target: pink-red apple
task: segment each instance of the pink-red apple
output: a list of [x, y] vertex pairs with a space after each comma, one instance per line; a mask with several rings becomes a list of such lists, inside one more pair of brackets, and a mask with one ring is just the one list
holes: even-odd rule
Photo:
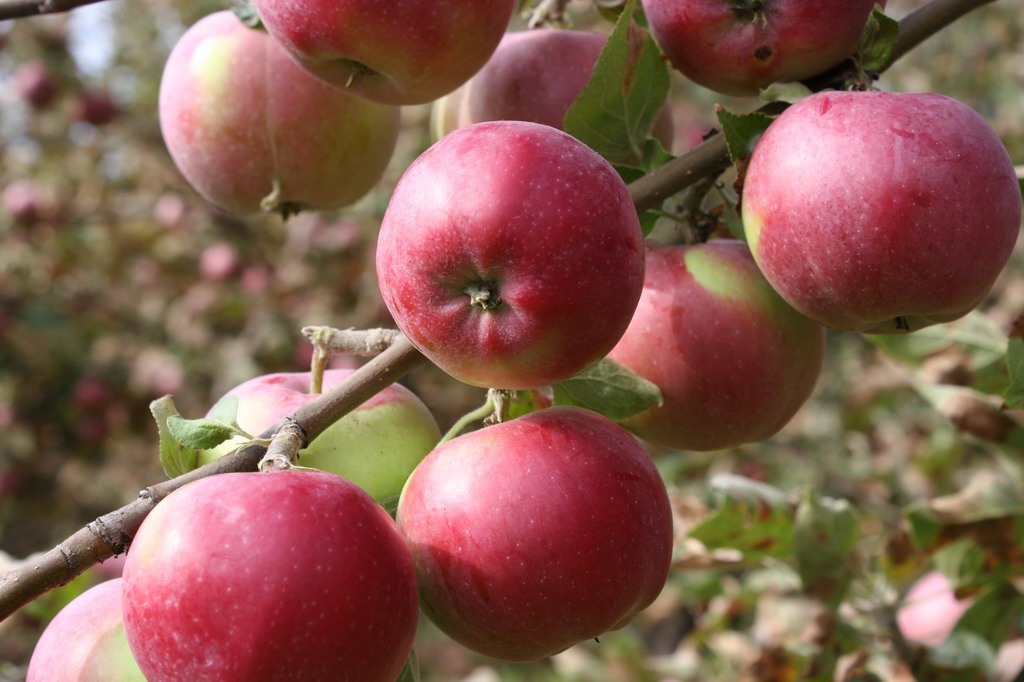
[[[419, 398], [404, 386], [392, 384], [328, 428], [305, 449], [300, 452], [300, 465], [328, 471], [349, 479], [379, 501], [398, 495], [410, 473], [437, 443], [441, 435], [435, 419]], [[277, 373], [249, 379], [226, 394], [238, 398], [237, 420], [243, 430], [255, 435], [272, 426], [296, 409], [317, 396], [310, 393], [310, 373]], [[350, 369], [330, 369], [324, 373], [323, 390], [331, 390], [354, 372]], [[241, 441], [236, 439], [200, 454], [200, 464], [204, 464], [235, 449]]]
[[712, 450], [765, 440], [781, 429], [807, 400], [820, 373], [825, 349], [825, 330], [787, 305], [764, 279], [745, 244], [735, 240], [717, 240], [694, 246], [648, 246], [647, 271], [642, 297], [628, 329], [609, 356], [659, 386], [664, 402], [624, 422], [647, 441], [673, 449]]
[[755, 95], [774, 81], [798, 81], [819, 74], [854, 54], [868, 17], [875, 3], [885, 7], [885, 0], [643, 0], [643, 6], [654, 37], [674, 67], [695, 82], [717, 92], [733, 95]]
[[[562, 129], [565, 115], [591, 77], [596, 62], [607, 41], [607, 35], [581, 30], [539, 29], [506, 34], [487, 64], [462, 87], [436, 103], [434, 134], [439, 139], [451, 131], [474, 123], [502, 120], [518, 120], [539, 123]], [[666, 104], [654, 125], [653, 134], [670, 151], [673, 138], [672, 110]]]
[[494, 51], [506, 29], [516, 6], [516, 0], [396, 0], [383, 5], [375, 0], [258, 0], [254, 3], [267, 30], [311, 73], [327, 82], [378, 102], [401, 105], [426, 103], [453, 91], [480, 69]]
[[626, 430], [597, 413], [573, 407], [554, 407], [461, 436], [434, 449], [410, 478], [399, 503], [398, 520], [416, 566], [423, 610], [446, 634], [467, 647], [491, 657], [513, 661], [537, 660], [626, 624], [658, 596], [666, 580], [672, 552], [672, 518], [665, 487], [648, 455]]
[[957, 599], [947, 578], [939, 571], [931, 571], [919, 579], [909, 590], [905, 596], [896, 616], [896, 622], [902, 636], [908, 641], [931, 646], [937, 646], [947, 639], [961, 617], [972, 604], [972, 599]]
[[34, 649], [27, 672], [27, 682], [145, 682], [145, 678], [134, 659], [128, 645], [122, 614], [122, 579], [116, 578], [95, 585], [74, 599], [58, 613], [45, 629]]
[[960, 318], [980, 303], [1007, 262], [1021, 226], [1021, 196], [1013, 165], [997, 134], [977, 113], [958, 101], [940, 95], [878, 92], [822, 92], [795, 103], [772, 123], [755, 148], [747, 170], [742, 199], [743, 222], [751, 250], [770, 284], [796, 309], [831, 328], [894, 334]]
[[149, 514], [134, 537], [123, 575], [123, 606], [126, 634], [132, 651], [147, 679], [165, 682], [220, 682], [248, 680], [331, 680], [339, 682], [394, 682], [411, 650], [418, 617], [415, 575], [408, 549], [390, 516], [366, 494], [345, 479], [326, 472], [297, 470], [227, 474], [203, 478], [172, 493]]
[[57, 83], [50, 69], [41, 60], [32, 60], [21, 64], [14, 70], [13, 79], [18, 94], [35, 110], [44, 110], [54, 102], [58, 93]]
[[173, 160], [186, 179], [208, 201], [228, 211], [243, 214], [263, 209], [288, 213], [303, 209], [331, 210], [350, 204], [364, 195], [378, 182], [392, 154], [398, 133], [398, 108], [370, 102], [318, 81], [299, 67], [267, 33], [246, 27], [229, 11], [208, 15], [189, 29], [171, 51], [162, 76], [159, 102], [161, 130]]
[[382, 223], [377, 248], [377, 271], [382, 295], [397, 324], [419, 350], [453, 377], [472, 385], [523, 390], [564, 380], [603, 357], [617, 342], [633, 313], [643, 285], [644, 253], [642, 232], [629, 192], [620, 177], [603, 158], [567, 134], [542, 124], [507, 121], [476, 124], [453, 132], [425, 152], [409, 167], [393, 194]]

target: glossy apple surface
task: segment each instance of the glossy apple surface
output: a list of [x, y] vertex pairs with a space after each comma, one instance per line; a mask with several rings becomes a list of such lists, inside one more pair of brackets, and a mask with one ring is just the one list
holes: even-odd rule
[[[415, 394], [399, 384], [392, 384], [329, 427], [305, 449], [300, 452], [299, 465], [329, 471], [350, 480], [378, 500], [398, 495], [410, 473], [440, 439], [439, 427], [430, 412]], [[241, 384], [227, 393], [238, 398], [238, 424], [248, 433], [255, 435], [272, 426], [296, 409], [317, 396], [309, 393], [310, 373], [279, 373], [257, 377]], [[331, 390], [354, 372], [349, 369], [330, 369], [324, 373], [323, 390]], [[200, 453], [200, 464], [204, 464], [235, 449], [241, 440], [224, 443], [216, 449]]]
[[531, 388], [564, 380], [601, 358], [615, 345], [631, 318], [643, 284], [644, 258], [643, 239], [637, 216], [625, 184], [605, 160], [571, 136], [542, 124], [507, 121], [476, 124], [454, 132], [426, 151], [408, 169], [395, 190], [383, 220], [377, 248], [377, 272], [383, 297], [398, 326], [429, 359], [460, 381], [479, 386], [510, 389]]
[[871, 9], [876, 3], [885, 6], [885, 0], [643, 0], [643, 6], [654, 37], [674, 67], [695, 82], [717, 92], [733, 95], [754, 95], [773, 82], [799, 81], [821, 73], [854, 54]]
[[334, 680], [340, 682], [394, 682], [411, 650], [418, 616], [415, 575], [408, 551], [391, 517], [362, 490], [332, 473], [294, 470], [281, 472], [224, 474], [200, 479], [170, 494], [148, 515], [133, 540], [124, 571], [123, 600], [125, 627], [130, 647], [147, 679], [168, 682], [278, 680]]
[[659, 386], [664, 401], [624, 423], [646, 440], [665, 447], [688, 450], [714, 450], [768, 439], [786, 424], [810, 396], [821, 369], [825, 347], [825, 329], [794, 310], [777, 295], [759, 271], [745, 244], [735, 240], [716, 240], [695, 246], [648, 246], [647, 271], [642, 297], [630, 326], [609, 356]]
[[27, 682], [145, 682], [145, 678], [134, 659], [127, 643], [122, 615], [122, 582], [119, 577], [95, 585], [74, 599], [57, 614], [44, 631], [37, 643], [28, 667]]
[[[440, 118], [435, 125], [435, 136], [439, 139], [449, 132], [479, 122], [505, 120], [519, 120], [544, 124], [561, 130], [566, 113], [590, 79], [599, 56], [607, 41], [607, 35], [581, 30], [536, 29], [506, 34], [487, 64], [459, 89], [435, 104], [440, 110], [451, 109], [451, 115], [437, 114]], [[670, 151], [673, 138], [673, 125], [671, 111], [667, 104], [653, 125], [653, 135]]]
[[229, 11], [221, 11], [203, 18], [185, 33], [170, 54], [161, 80], [159, 103], [161, 131], [175, 164], [194, 188], [208, 201], [230, 212], [244, 214], [264, 210], [291, 212], [302, 209], [333, 210], [355, 202], [377, 183], [391, 157], [398, 133], [398, 108], [368, 102], [320, 82], [298, 67], [265, 32], [247, 28]]
[[482, 67], [497, 46], [509, 23], [516, 5], [515, 0], [392, 0], [383, 5], [375, 0], [258, 0], [254, 3], [267, 30], [311, 73], [327, 82], [378, 102], [401, 105], [426, 103], [453, 91]]
[[448, 635], [469, 648], [495, 658], [513, 661], [537, 660], [624, 625], [656, 598], [665, 583], [672, 550], [672, 519], [665, 488], [649, 457], [629, 433], [603, 416], [579, 408], [556, 407], [454, 438], [432, 452], [410, 478], [399, 504], [398, 519], [416, 565], [423, 610]]
[[1021, 193], [1010, 158], [995, 132], [977, 113], [961, 103], [942, 95], [874, 92], [822, 92], [796, 103], [770, 125], [753, 152], [743, 188], [743, 220], [750, 247], [766, 278], [793, 307], [831, 328], [875, 333], [897, 333], [959, 318], [980, 304], [1008, 260], [1021, 226]]

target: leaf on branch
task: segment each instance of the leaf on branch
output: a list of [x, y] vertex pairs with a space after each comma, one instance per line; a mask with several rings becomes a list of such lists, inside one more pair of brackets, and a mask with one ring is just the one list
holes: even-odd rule
[[654, 122], [664, 105], [670, 82], [668, 70], [657, 46], [647, 31], [634, 23], [636, 0], [628, 0], [594, 68], [592, 76], [564, 117], [564, 130], [589, 146], [607, 159], [618, 161], [631, 157], [638, 162], [643, 159], [645, 146]]
[[237, 419], [237, 415], [239, 403], [237, 396], [231, 395], [226, 395], [211, 408], [208, 418], [222, 423], [229, 426], [238, 434], [250, 437], [238, 424]]
[[732, 474], [725, 474], [712, 477], [710, 485], [720, 497], [718, 508], [689, 532], [689, 537], [698, 540], [709, 550], [734, 549], [742, 552], [745, 560], [755, 562], [768, 557], [791, 557], [793, 550], [794, 522], [793, 513], [782, 492], [770, 485]]
[[749, 158], [757, 142], [775, 118], [762, 112], [754, 112], [746, 114], [735, 114], [717, 105], [716, 114], [723, 133], [730, 158], [734, 164], [739, 163]]
[[1008, 385], [1003, 396], [1007, 406], [1011, 409], [1024, 409], [1024, 338], [1013, 338], [1009, 342], [1006, 358], [1007, 359]]
[[762, 101], [769, 102], [784, 102], [788, 104], [792, 104], [813, 94], [812, 90], [800, 82], [775, 82], [760, 92], [759, 96]]
[[899, 22], [886, 15], [877, 4], [868, 19], [861, 37], [855, 60], [863, 71], [878, 72], [884, 70], [891, 60], [896, 44], [899, 33]]
[[151, 401], [150, 410], [157, 424], [159, 443], [160, 458], [164, 471], [169, 478], [175, 478], [196, 468], [198, 453], [194, 449], [182, 446], [172, 434], [167, 422], [172, 418], [181, 418], [170, 395]]
[[232, 438], [237, 432], [229, 425], [217, 420], [208, 418], [187, 420], [177, 415], [167, 417], [167, 426], [172, 436], [184, 447], [199, 450], [211, 449]]
[[1000, 582], [976, 596], [973, 603], [957, 622], [953, 633], [969, 632], [981, 637], [995, 649], [1006, 640], [1011, 628], [1021, 613], [1024, 606], [1024, 597], [1010, 582]]
[[635, 415], [652, 406], [662, 405], [662, 395], [657, 386], [610, 358], [605, 358], [567, 380], [554, 385], [554, 402], [558, 405], [576, 405], [596, 411], [616, 421], [620, 421]]
[[421, 676], [417, 657], [415, 651], [411, 651], [409, 656], [401, 672], [395, 682], [420, 682]]
[[859, 523], [853, 509], [847, 501], [824, 497], [820, 498], [811, 491], [801, 503], [796, 514], [794, 537], [795, 558], [798, 572], [808, 594], [822, 601], [834, 609], [843, 600], [854, 576], [855, 565], [852, 559], [853, 550], [859, 535]]
[[897, 335], [864, 335], [865, 339], [892, 357], [908, 365], [917, 366], [926, 358], [953, 346], [959, 346], [970, 358], [970, 368], [975, 371], [998, 361], [1007, 353], [1007, 334], [987, 316], [977, 311], [973, 311], [966, 316], [953, 322], [928, 326], [912, 333]]

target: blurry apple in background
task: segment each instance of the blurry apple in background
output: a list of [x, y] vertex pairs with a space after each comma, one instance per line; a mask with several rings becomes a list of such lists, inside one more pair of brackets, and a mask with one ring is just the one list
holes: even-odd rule
[[240, 259], [234, 246], [226, 242], [217, 242], [204, 248], [200, 255], [199, 268], [200, 275], [207, 281], [214, 282], [222, 282], [236, 273], [240, 266]]
[[122, 614], [122, 579], [116, 578], [101, 583], [87, 590], [73, 600], [58, 613], [46, 628], [37, 643], [28, 667], [27, 682], [147, 682], [134, 659], [127, 642]]
[[643, 6], [654, 37], [674, 67], [696, 83], [715, 91], [731, 95], [757, 95], [758, 91], [777, 81], [799, 81], [821, 73], [854, 54], [868, 17], [875, 3], [885, 7], [885, 0], [643, 0]]
[[375, 0], [257, 0], [254, 4], [269, 33], [311, 73], [327, 82], [377, 102], [406, 105], [426, 103], [453, 91], [480, 69], [494, 51], [509, 24], [517, 3], [513, 0], [408, 0], [382, 5]]
[[24, 179], [15, 181], [5, 186], [1, 198], [3, 209], [11, 218], [15, 222], [21, 225], [29, 226], [41, 219], [43, 211], [41, 205], [41, 191], [37, 184], [31, 180]]
[[293, 470], [215, 475], [195, 481], [166, 496], [144, 520], [133, 540], [123, 574], [123, 606], [125, 629], [131, 650], [148, 679], [163, 682], [212, 682], [272, 680], [330, 680], [336, 682], [394, 682], [410, 653], [418, 619], [415, 574], [407, 547], [390, 516], [358, 487], [336, 475], [318, 471]]
[[919, 579], [908, 591], [903, 600], [903, 604], [897, 612], [896, 619], [901, 635], [909, 641], [930, 646], [937, 646], [947, 639], [962, 615], [971, 607], [972, 599], [957, 599], [947, 578], [939, 571], [931, 571]]
[[553, 407], [463, 435], [438, 446], [413, 473], [400, 499], [397, 518], [415, 563], [424, 612], [449, 636], [470, 649], [498, 659], [523, 662], [541, 659], [628, 623], [660, 594], [668, 573], [673, 548], [672, 516], [663, 480], [644, 450], [626, 430], [599, 414], [575, 407]]
[[786, 424], [810, 396], [820, 372], [825, 350], [825, 330], [784, 303], [762, 276], [745, 244], [735, 240], [715, 240], [695, 246], [648, 246], [645, 287], [632, 322], [609, 356], [660, 387], [664, 403], [626, 421], [625, 425], [650, 442], [669, 448], [691, 450], [715, 450], [768, 439]]
[[[164, 140], [179, 170], [204, 198], [222, 209], [241, 214], [265, 210], [286, 214], [305, 209], [327, 210], [349, 205], [367, 193], [381, 177], [391, 157], [397, 137], [400, 111], [395, 107], [376, 104], [320, 82], [302, 70], [266, 32], [247, 28], [231, 12], [223, 11], [205, 17], [190, 28], [176, 44], [167, 61], [160, 86], [160, 124]], [[255, 63], [263, 65], [258, 69], [248, 68]]]
[[[397, 495], [411, 472], [440, 439], [439, 427], [425, 405], [409, 390], [398, 384], [392, 384], [328, 428], [305, 449], [300, 452], [299, 465], [332, 472], [350, 480], [379, 501]], [[238, 423], [246, 431], [254, 436], [272, 426], [300, 406], [314, 399], [316, 395], [310, 393], [310, 373], [268, 374], [245, 382], [226, 393], [239, 398]], [[330, 369], [324, 373], [323, 388], [326, 392], [343, 381], [355, 371], [347, 369]], [[236, 438], [200, 455], [200, 464], [204, 464], [235, 449], [242, 440]]]
[[594, 151], [564, 132], [534, 122], [505, 121], [476, 124], [453, 132], [422, 154], [405, 172], [391, 198], [379, 234], [375, 261], [381, 293], [396, 323], [420, 351], [447, 373], [468, 384], [491, 388], [527, 389], [562, 381], [602, 358], [614, 345], [630, 321], [642, 288], [644, 263], [643, 235], [629, 191], [616, 171]]
[[[591, 77], [596, 62], [607, 41], [607, 35], [580, 30], [537, 29], [506, 34], [487, 64], [458, 90], [435, 103], [432, 113], [435, 139], [439, 139], [455, 129], [479, 122], [505, 120], [531, 121], [562, 129], [565, 115]], [[654, 124], [652, 133], [666, 149], [672, 151], [673, 125], [671, 110], [667, 102]]]
[[120, 112], [119, 108], [108, 92], [100, 91], [88, 91], [80, 93], [76, 96], [71, 109], [71, 119], [90, 124], [94, 126], [101, 126], [107, 124], [116, 119]]
[[17, 92], [34, 110], [44, 110], [54, 102], [58, 93], [58, 88], [55, 78], [47, 66], [41, 60], [32, 60], [21, 64], [14, 70], [13, 81]]
[[840, 330], [886, 333], [904, 332], [963, 317], [983, 300], [1010, 257], [1021, 225], [1021, 193], [1012, 162], [996, 133], [980, 115], [956, 100], [937, 94], [832, 91], [815, 94], [795, 103], [773, 121], [753, 151], [744, 180], [742, 200], [743, 223], [751, 251], [769, 282], [794, 308], [825, 325]]

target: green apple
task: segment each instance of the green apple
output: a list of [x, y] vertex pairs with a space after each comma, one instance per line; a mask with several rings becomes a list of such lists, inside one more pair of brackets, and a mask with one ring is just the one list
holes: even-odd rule
[[[305, 449], [300, 452], [300, 465], [332, 472], [353, 482], [379, 501], [398, 495], [410, 473], [440, 439], [439, 427], [426, 406], [410, 391], [401, 385], [393, 384], [329, 427]], [[255, 435], [272, 426], [297, 408], [317, 397], [309, 392], [310, 374], [306, 372], [269, 374], [246, 381], [227, 393], [238, 398], [237, 422], [243, 430]], [[246, 440], [239, 437], [200, 454], [200, 464], [205, 464], [235, 449]], [[344, 380], [355, 370], [333, 369], [324, 373], [323, 388], [326, 392]]]

